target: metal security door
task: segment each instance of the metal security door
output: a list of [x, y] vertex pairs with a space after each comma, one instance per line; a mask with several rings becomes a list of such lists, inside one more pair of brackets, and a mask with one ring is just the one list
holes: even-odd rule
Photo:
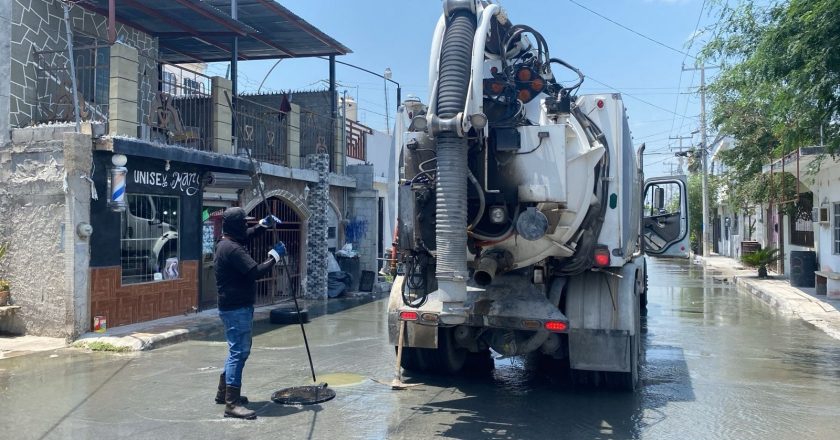
[[[269, 230], [253, 241], [250, 246], [250, 251], [253, 258], [259, 262], [265, 261], [268, 252], [277, 241], [282, 241], [286, 244], [288, 262], [291, 273], [291, 285], [282, 271], [278, 269], [274, 270], [271, 276], [257, 281], [257, 290], [256, 305], [268, 305], [273, 304], [284, 298], [288, 298], [292, 293], [299, 294], [302, 250], [302, 224], [298, 215], [290, 206], [280, 199], [272, 197], [267, 200], [273, 214], [281, 220], [275, 231]], [[265, 205], [260, 203], [248, 215], [254, 217], [251, 226], [267, 215]]]

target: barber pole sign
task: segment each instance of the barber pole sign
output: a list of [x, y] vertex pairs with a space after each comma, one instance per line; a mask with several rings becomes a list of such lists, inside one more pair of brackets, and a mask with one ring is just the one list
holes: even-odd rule
[[114, 212], [122, 212], [126, 210], [125, 194], [126, 192], [126, 182], [127, 168], [123, 167], [115, 167], [111, 169], [111, 187], [109, 205]]

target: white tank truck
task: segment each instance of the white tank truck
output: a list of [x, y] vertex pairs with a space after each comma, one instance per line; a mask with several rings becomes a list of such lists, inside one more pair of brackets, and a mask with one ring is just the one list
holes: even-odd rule
[[[405, 323], [401, 364], [409, 370], [453, 375], [475, 360], [486, 364], [492, 350], [504, 356], [535, 354], [568, 361], [573, 381], [607, 383], [630, 391], [636, 388], [641, 351], [640, 318], [646, 303], [646, 253], [687, 257], [687, 212], [684, 180], [681, 176], [644, 183], [641, 164], [644, 147], [635, 152], [620, 94], [576, 95], [585, 75], [566, 61], [551, 57], [547, 43], [537, 31], [525, 25], [513, 25], [498, 4], [471, 0], [445, 0], [431, 48], [428, 105], [410, 99], [401, 106], [397, 124], [398, 183], [398, 230], [396, 238], [399, 266], [388, 304], [390, 340], [396, 347], [401, 324]], [[558, 80], [558, 74], [576, 79], [567, 83]]]

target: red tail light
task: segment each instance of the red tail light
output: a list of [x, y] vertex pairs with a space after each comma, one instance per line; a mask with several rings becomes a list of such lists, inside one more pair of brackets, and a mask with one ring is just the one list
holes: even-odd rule
[[399, 314], [400, 320], [407, 321], [416, 321], [418, 318], [418, 313], [413, 311], [404, 311]]
[[554, 332], [561, 332], [566, 331], [568, 327], [567, 323], [560, 321], [547, 321], [544, 326], [546, 330]]
[[610, 266], [611, 258], [608, 247], [597, 247], [594, 252], [594, 265], [598, 267], [605, 267]]

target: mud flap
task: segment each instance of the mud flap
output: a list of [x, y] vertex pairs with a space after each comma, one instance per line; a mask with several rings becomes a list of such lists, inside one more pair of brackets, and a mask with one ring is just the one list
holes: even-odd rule
[[[438, 348], [438, 334], [436, 326], [420, 325], [413, 322], [407, 322], [405, 333], [405, 347], [427, 348], [434, 349]], [[389, 343], [395, 346], [397, 345], [399, 330], [398, 310], [403, 305], [402, 301], [401, 288], [405, 278], [402, 276], [397, 276], [394, 281], [389, 298], [388, 311], [388, 321]]]
[[630, 372], [632, 368], [632, 339], [639, 331], [639, 302], [636, 279], [640, 267], [634, 262], [626, 264], [618, 273], [587, 272], [569, 280], [566, 304], [566, 314], [569, 320], [569, 346], [570, 366], [574, 369], [596, 371]]
[[602, 371], [629, 372], [631, 368], [631, 337], [629, 332], [621, 330], [604, 330], [572, 329], [569, 334], [570, 367], [579, 370]]

